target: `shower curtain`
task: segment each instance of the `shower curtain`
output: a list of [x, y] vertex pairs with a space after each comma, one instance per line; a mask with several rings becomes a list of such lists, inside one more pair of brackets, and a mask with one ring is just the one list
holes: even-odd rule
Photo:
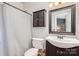
[[4, 22], [1, 24], [3, 24], [2, 28], [3, 26], [5, 30], [4, 29], [4, 34], [6, 34], [2, 36], [4, 37], [5, 35], [5, 38], [1, 38], [1, 39], [3, 42], [2, 50], [6, 51], [4, 53], [4, 54], [12, 56], [18, 56], [23, 55], [26, 50], [30, 48], [31, 48], [31, 16], [25, 13], [23, 13], [23, 12], [16, 9], [12, 7], [5, 4], [4, 4], [0, 7], [2, 7], [2, 15], [1, 13], [2, 17], [2, 21], [1, 19], [0, 21]]
[[3, 37], [5, 37], [4, 32], [4, 28], [3, 21], [3, 17], [2, 13], [3, 15], [2, 10], [2, 4], [0, 4], [0, 56], [3, 56], [4, 54], [4, 46], [5, 40], [4, 42], [5, 38]]

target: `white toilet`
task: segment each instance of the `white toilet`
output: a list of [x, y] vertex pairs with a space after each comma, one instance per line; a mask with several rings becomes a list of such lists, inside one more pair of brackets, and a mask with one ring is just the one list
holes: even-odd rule
[[45, 47], [45, 40], [41, 38], [32, 38], [32, 40], [33, 48], [30, 49], [25, 52], [24, 56], [37, 56], [38, 50], [39, 49], [44, 49]]

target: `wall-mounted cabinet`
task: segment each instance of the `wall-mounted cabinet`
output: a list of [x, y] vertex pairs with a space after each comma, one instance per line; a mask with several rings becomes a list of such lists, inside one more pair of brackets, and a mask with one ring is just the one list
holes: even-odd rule
[[44, 9], [42, 10], [38, 10], [40, 11], [33, 12], [33, 27], [45, 27], [45, 11], [47, 10]]

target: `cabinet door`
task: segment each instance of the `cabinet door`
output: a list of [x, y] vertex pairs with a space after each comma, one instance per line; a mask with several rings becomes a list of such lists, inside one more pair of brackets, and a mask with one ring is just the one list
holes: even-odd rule
[[39, 24], [39, 16], [38, 12], [34, 12], [33, 15], [33, 27], [37, 27]]
[[45, 8], [44, 10], [40, 10], [40, 11], [33, 12], [33, 27], [44, 27], [45, 25], [45, 20], [44, 22], [45, 18]]
[[46, 56], [56, 56], [57, 55], [56, 51], [56, 47], [53, 47], [47, 40], [46, 42]]
[[44, 15], [45, 17], [44, 12], [45, 11], [39, 11], [39, 27], [41, 27], [45, 26], [44, 21], [44, 17], [45, 19]]

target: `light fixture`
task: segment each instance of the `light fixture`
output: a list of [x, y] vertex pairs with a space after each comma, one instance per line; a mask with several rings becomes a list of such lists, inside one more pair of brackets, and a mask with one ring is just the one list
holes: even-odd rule
[[53, 3], [49, 3], [49, 8], [52, 8], [53, 7]]
[[56, 5], [57, 5], [61, 4], [58, 2], [53, 3]]
[[51, 2], [53, 3], [49, 3], [49, 8], [52, 8], [54, 5], [54, 7], [57, 6], [64, 4], [66, 2]]

